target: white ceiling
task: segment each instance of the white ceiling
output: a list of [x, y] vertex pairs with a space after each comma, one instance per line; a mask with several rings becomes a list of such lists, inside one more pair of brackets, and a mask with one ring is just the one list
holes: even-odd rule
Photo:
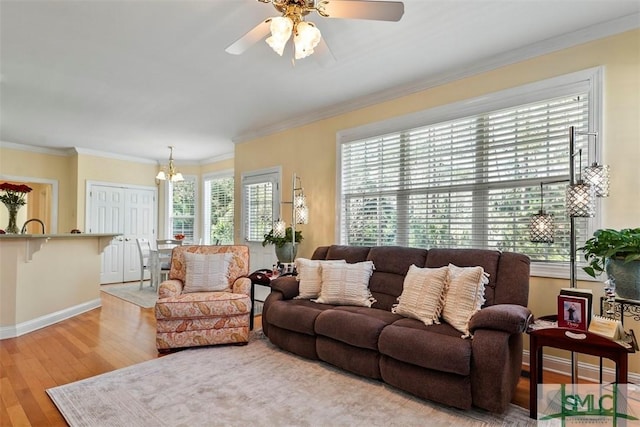
[[177, 163], [223, 158], [233, 152], [233, 143], [418, 90], [449, 80], [535, 55], [640, 26], [640, 0], [405, 0], [405, 13], [400, 22], [327, 19], [311, 13], [306, 19], [317, 24], [336, 61], [323, 66], [312, 56], [292, 64], [290, 50], [280, 58], [262, 41], [238, 57], [224, 52], [226, 47], [266, 17], [278, 15], [271, 5], [251, 0], [210, 0], [206, 1], [160, 0], [54, 0], [40, 1], [0, 0], [0, 141], [54, 148], [76, 148], [160, 161], [167, 159], [169, 145], [174, 145]]

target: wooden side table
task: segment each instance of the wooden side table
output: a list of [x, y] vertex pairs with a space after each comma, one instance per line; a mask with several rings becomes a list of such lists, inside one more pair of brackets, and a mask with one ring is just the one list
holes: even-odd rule
[[554, 328], [538, 329], [528, 331], [530, 338], [530, 418], [537, 419], [537, 386], [543, 382], [543, 346], [551, 347], [610, 359], [616, 363], [616, 384], [628, 383], [628, 354], [634, 352], [634, 348], [628, 349], [612, 340], [586, 331], [577, 331], [573, 329], [561, 328]]

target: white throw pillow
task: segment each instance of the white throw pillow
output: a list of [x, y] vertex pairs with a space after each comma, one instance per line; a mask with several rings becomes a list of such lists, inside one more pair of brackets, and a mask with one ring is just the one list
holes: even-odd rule
[[334, 263], [323, 265], [321, 270], [322, 274], [322, 285], [320, 296], [316, 302], [329, 304], [363, 306], [370, 307], [376, 300], [373, 298], [368, 286], [370, 278], [373, 272], [374, 266], [372, 261], [367, 261], [353, 264], [343, 263]]
[[319, 297], [322, 285], [322, 266], [326, 264], [337, 263], [346, 263], [346, 260], [313, 260], [302, 258], [297, 258], [295, 261], [297, 273], [297, 279], [299, 283], [299, 295], [294, 298], [297, 299], [310, 299]]
[[484, 294], [485, 286], [488, 282], [488, 274], [484, 272], [483, 267], [458, 267], [449, 263], [449, 279], [446, 292], [445, 303], [442, 313], [443, 319], [452, 326], [464, 334], [463, 338], [470, 336], [468, 328], [469, 320], [476, 312], [480, 310], [485, 301]]
[[228, 272], [233, 253], [201, 254], [185, 252], [184, 255], [186, 266], [186, 270], [185, 285], [183, 291], [184, 293], [199, 292], [222, 291], [229, 289], [229, 281]]
[[448, 276], [449, 267], [433, 268], [420, 268], [412, 264], [404, 280], [402, 293], [398, 299], [398, 304], [392, 307], [392, 312], [422, 321], [427, 326], [436, 323], [440, 323], [439, 318], [444, 304], [445, 292]]

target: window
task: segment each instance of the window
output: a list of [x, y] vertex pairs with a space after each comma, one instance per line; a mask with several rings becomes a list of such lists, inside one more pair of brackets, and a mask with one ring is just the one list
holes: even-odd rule
[[184, 234], [185, 240], [195, 242], [196, 205], [197, 183], [195, 177], [185, 177], [185, 181], [175, 182], [169, 182], [169, 190], [168, 205], [169, 209], [168, 234], [169, 237], [179, 234]]
[[263, 171], [243, 176], [243, 211], [244, 233], [245, 240], [249, 242], [262, 242], [265, 236], [271, 229], [275, 220], [279, 214], [279, 172], [275, 171]]
[[[596, 95], [591, 78], [581, 79], [574, 75], [577, 81], [559, 83], [553, 80], [534, 92], [528, 87], [497, 94], [489, 100], [467, 102], [410, 118], [417, 123], [386, 133], [362, 129], [348, 135], [340, 146], [340, 242], [352, 245], [400, 245], [416, 247], [487, 248], [526, 253], [536, 262], [567, 262], [569, 258], [569, 220], [565, 213], [564, 194], [569, 177], [568, 127], [573, 125], [580, 131], [592, 130]], [[554, 215], [556, 224], [555, 243], [551, 245], [530, 243], [528, 232], [529, 217], [540, 209], [540, 182], [544, 182], [544, 208]], [[584, 241], [590, 233], [588, 220], [576, 219], [578, 241]], [[588, 163], [589, 145], [586, 137], [578, 137], [575, 150], [583, 149], [582, 166]], [[357, 133], [369, 135], [357, 139]]]
[[234, 243], [234, 181], [233, 172], [229, 172], [223, 174], [204, 177], [204, 244], [221, 244], [225, 245]]

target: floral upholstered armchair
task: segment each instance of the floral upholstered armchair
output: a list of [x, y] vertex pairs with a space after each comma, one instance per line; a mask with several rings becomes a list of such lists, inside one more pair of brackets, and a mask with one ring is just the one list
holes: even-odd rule
[[251, 289], [251, 281], [247, 277], [249, 265], [249, 251], [247, 246], [181, 246], [173, 249], [169, 279], [160, 284], [158, 299], [154, 309], [157, 322], [156, 346], [160, 352], [175, 348], [234, 343], [247, 343], [249, 339], [250, 318], [252, 314]]

